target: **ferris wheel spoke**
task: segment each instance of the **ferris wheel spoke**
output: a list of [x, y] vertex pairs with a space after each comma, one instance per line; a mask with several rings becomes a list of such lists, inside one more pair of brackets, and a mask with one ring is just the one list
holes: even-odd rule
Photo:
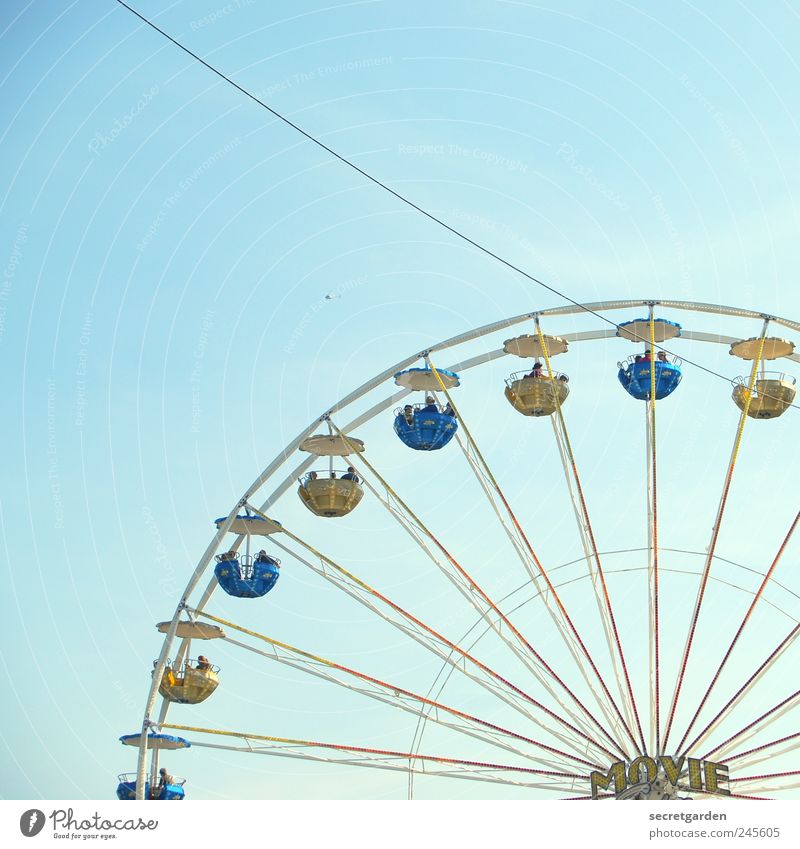
[[728, 497], [735, 467], [741, 445], [744, 428], [746, 422], [756, 380], [758, 369], [762, 358], [769, 321], [767, 317], [763, 324], [757, 353], [753, 361], [744, 406], [741, 412], [732, 451], [714, 524], [705, 564], [679, 669], [664, 735], [664, 746], [666, 747], [684, 680], [699, 616], [705, 593]]
[[[163, 728], [179, 731], [240, 739], [248, 745], [237, 750], [256, 753], [283, 754], [290, 757], [343, 764], [395, 769], [406, 772], [411, 768], [420, 774], [444, 777], [458, 777], [492, 781], [499, 783], [542, 787], [560, 792], [577, 789], [576, 785], [586, 785], [586, 775], [448, 757], [316, 741], [286, 738], [242, 732], [169, 724], [164, 724]], [[348, 757], [333, 758], [316, 753], [325, 750], [340, 753]], [[193, 741], [192, 746], [209, 746], [210, 744]], [[529, 775], [528, 781], [518, 780]], [[535, 785], [529, 782], [536, 779]]]
[[[562, 457], [566, 457], [575, 486], [574, 493], [577, 497], [582, 521], [578, 524], [588, 541], [592, 556], [589, 562], [591, 571], [593, 562], [596, 570], [592, 583], [596, 593], [598, 583], [602, 594], [601, 619], [604, 623], [604, 633], [613, 635], [613, 645], [608, 646], [623, 703], [628, 714], [627, 721], [623, 720], [631, 740], [641, 754], [647, 749], [630, 678], [597, 545], [575, 457], [558, 393], [554, 392], [556, 418], [558, 423], [557, 440], [561, 439]], [[549, 381], [554, 382], [555, 378], [547, 343], [537, 314], [534, 319], [540, 348], [542, 352]], [[587, 651], [587, 657], [621, 720], [622, 715]], [[614, 655], [614, 645], [622, 673], [621, 677]], [[638, 743], [631, 729], [634, 724], [638, 733]]]
[[[466, 733], [517, 754], [544, 764], [551, 769], [561, 766], [560, 762], [546, 761], [515, 744], [524, 743], [542, 750], [551, 756], [570, 760], [590, 768], [599, 768], [599, 764], [589, 761], [536, 740], [396, 685], [266, 636], [210, 614], [204, 613], [205, 618], [234, 629], [268, 644], [270, 649], [265, 651], [227, 637], [226, 641], [267, 658], [274, 660], [419, 716], [429, 717], [437, 723], [462, 733]], [[343, 672], [346, 678], [337, 677], [333, 672]]]
[[[800, 769], [780, 772], [749, 776], [738, 776], [729, 779], [729, 785], [737, 784], [737, 790], [753, 792], [775, 792], [779, 790], [788, 790], [800, 786]], [[765, 781], [773, 783], [764, 786]], [[789, 783], [783, 782], [789, 779]]]
[[725, 757], [726, 753], [731, 750], [734, 743], [738, 746], [743, 744], [749, 739], [788, 713], [800, 704], [800, 690], [797, 690], [736, 732], [704, 755], [702, 759], [707, 759], [712, 756]]
[[[505, 644], [557, 703], [561, 705], [574, 724], [590, 736], [599, 732], [609, 744], [624, 752], [617, 740], [613, 738], [550, 665], [531, 645], [510, 620], [474, 581], [471, 577], [458, 571], [454, 574], [444, 566], [426, 544], [419, 529], [405, 517], [365, 479], [365, 485], [389, 511], [403, 528], [409, 533], [487, 625]], [[582, 713], [576, 712], [568, 700], [562, 698], [564, 692], [578, 706]], [[563, 693], [559, 693], [553, 685], [553, 681], [560, 686]]]
[[[398, 687], [392, 690], [379, 684], [371, 687], [368, 682], [359, 686], [343, 680], [317, 664], [292, 656], [291, 652], [282, 652], [278, 647], [274, 652], [264, 651], [237, 640], [226, 638], [226, 642], [266, 658], [271, 659], [357, 693], [431, 721], [451, 730], [464, 734], [537, 763], [547, 769], [558, 769], [563, 763], [547, 761], [507, 742], [508, 736], [519, 736], [524, 740], [528, 739], [504, 730], [469, 715], [435, 702], [431, 704], [417, 695]], [[579, 763], [582, 759], [551, 747], [546, 748]], [[480, 725], [490, 726], [489, 730], [477, 730]], [[420, 706], [414, 706], [412, 699], [418, 699]], [[467, 717], [467, 721], [458, 722], [460, 716]], [[445, 718], [450, 713], [454, 718]], [[535, 740], [532, 745], [538, 745]]]
[[[780, 794], [800, 787], [800, 780], [797, 772], [789, 772], [784, 774], [774, 774], [755, 777], [751, 780], [743, 779], [729, 779], [737, 793], [732, 793], [732, 796], [741, 798], [740, 794], [759, 794], [755, 798], [781, 798], [776, 795], [764, 797], [765, 793], [774, 794]], [[737, 781], [742, 783], [732, 784]]]
[[[600, 710], [615, 733], [613, 741], [619, 750], [627, 757], [628, 753], [625, 746], [620, 741], [628, 731], [616, 713], [605, 693], [598, 692], [595, 680], [584, 661], [585, 656], [582, 647], [568, 626], [558, 606], [554, 608], [551, 602], [550, 586], [544, 581], [535, 561], [525, 546], [521, 529], [518, 525], [509, 525], [504, 518], [491, 479], [481, 464], [470, 442], [464, 442], [457, 433], [455, 440], [476, 478], [499, 523], [509, 539], [514, 550], [541, 598], [554, 624], [571, 654], [580, 673], [593, 696]], [[586, 558], [590, 558], [589, 550], [585, 549]], [[611, 740], [611, 735], [604, 731], [605, 736]], [[572, 482], [567, 477], [568, 487]], [[605, 636], [610, 639], [609, 632]]]
[[755, 671], [749, 676], [745, 682], [717, 713], [691, 743], [687, 745], [686, 750], [695, 749], [703, 742], [735, 705], [739, 704], [746, 695], [752, 688], [766, 673], [788, 649], [800, 633], [800, 624], [794, 626], [778, 645], [767, 657]]
[[[646, 440], [648, 448], [648, 471], [647, 475], [648, 493], [647, 503], [648, 517], [648, 588], [650, 625], [651, 737], [656, 755], [661, 753], [660, 720], [660, 646], [658, 504], [657, 472], [656, 367], [650, 366], [650, 396], [646, 404]], [[651, 352], [655, 350], [655, 329], [654, 306], [652, 303], [649, 307], [649, 343]]]
[[[558, 606], [554, 607], [551, 603], [550, 585], [542, 580], [542, 573], [536, 568], [536, 564], [527, 550], [520, 534], [521, 530], [505, 521], [498, 503], [497, 495], [492, 486], [491, 481], [475, 455], [469, 442], [465, 442], [456, 434], [455, 440], [476, 478], [500, 525], [503, 529], [520, 561], [569, 651], [581, 676], [592, 694], [599, 709], [614, 732], [613, 741], [619, 751], [627, 757], [628, 753], [625, 745], [621, 742], [629, 732], [615, 712], [613, 707], [603, 692], [598, 692], [595, 678], [591, 673], [591, 667], [587, 668], [582, 647], [565, 621]], [[603, 728], [604, 736], [611, 740], [612, 736]]]
[[[592, 546], [571, 471], [571, 466], [565, 440], [565, 433], [557, 416], [552, 416], [551, 420], [555, 441], [562, 464], [567, 492], [572, 504], [579, 536], [584, 553], [584, 559], [592, 585], [593, 595], [597, 608], [613, 673], [622, 697], [622, 703], [627, 720], [627, 729], [632, 728], [635, 722], [629, 699], [624, 696], [624, 675], [620, 665], [619, 656], [615, 650], [613, 628], [604, 604], [601, 585]], [[620, 720], [616, 714], [609, 715], [609, 707], [605, 701], [599, 701], [604, 713], [615, 728], [619, 726]], [[580, 662], [579, 665], [586, 680], [589, 673]], [[568, 635], [564, 640], [569, 643]], [[594, 693], [594, 686], [590, 685]]]
[[[782, 786], [768, 785], [759, 785], [755, 787], [747, 787], [748, 793], [753, 795], [746, 795], [735, 793], [731, 793], [731, 798], [737, 799], [756, 800], [782, 800], [780, 794], [797, 787], [800, 783]], [[767, 797], [766, 793], [772, 794]]]
[[800, 732], [795, 732], [745, 751], [723, 758], [721, 762], [728, 764], [735, 760], [739, 761], [736, 768], [752, 767], [759, 763], [791, 752], [800, 749]]
[[567, 611], [555, 588], [530, 543], [516, 516], [471, 433], [433, 362], [428, 355], [426, 361], [436, 377], [444, 394], [462, 427], [466, 438], [487, 477], [524, 544], [525, 548], [535, 564], [536, 568], [546, 583], [548, 591], [555, 601], [560, 612], [578, 644], [621, 724], [634, 746], [638, 745], [626, 720], [609, 690], [596, 664]]
[[742, 620], [734, 636], [708, 686], [678, 746], [678, 751], [682, 749], [688, 737], [731, 655], [764, 591], [772, 576], [800, 520], [800, 511], [798, 511], [789, 529]]
[[192, 747], [259, 755], [264, 755], [339, 766], [352, 766], [401, 772], [409, 776], [417, 776], [452, 778], [484, 782], [508, 786], [548, 791], [559, 793], [574, 791], [576, 780], [560, 782], [556, 779], [541, 779], [537, 781], [525, 781], [501, 776], [498, 771], [493, 771], [452, 767], [427, 768], [410, 762], [406, 765], [398, 759], [373, 756], [352, 756], [348, 758], [327, 756], [318, 752], [274, 744], [268, 746], [249, 743], [243, 746], [217, 744], [193, 740]]
[[[613, 753], [579, 729], [479, 660], [352, 574], [283, 527], [283, 533], [321, 562], [319, 566], [274, 539], [274, 544], [361, 603], [377, 615], [471, 679], [500, 698], [519, 712], [561, 741], [578, 754], [588, 754], [593, 748], [614, 759]], [[532, 705], [557, 724], [549, 724], [531, 712]], [[398, 615], [394, 616], [376, 604], [376, 599]]]
[[[365, 484], [398, 523], [415, 541], [430, 559], [497, 635], [536, 678], [552, 697], [566, 710], [573, 722], [591, 736], [599, 731], [606, 740], [624, 755], [625, 751], [535, 648], [531, 644], [487, 593], [450, 553], [441, 542], [362, 453], [358, 458], [385, 490], [386, 496], [381, 495], [365, 478]], [[581, 711], [582, 715], [576, 713], [553, 687], [552, 682], [556, 683]], [[427, 544], [426, 540], [432, 543], [445, 559], [446, 565], [437, 557]], [[347, 440], [346, 435], [331, 421], [338, 435]]]

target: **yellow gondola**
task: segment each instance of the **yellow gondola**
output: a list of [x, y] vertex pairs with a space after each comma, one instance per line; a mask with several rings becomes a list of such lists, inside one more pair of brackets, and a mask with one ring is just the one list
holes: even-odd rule
[[505, 396], [514, 408], [523, 415], [536, 417], [553, 415], [559, 405], [563, 405], [569, 394], [568, 380], [567, 376], [557, 372], [552, 380], [546, 375], [534, 377], [518, 372], [511, 375], [506, 381]]
[[[754, 387], [747, 412], [750, 417], [758, 419], [768, 419], [775, 418], [783, 414], [791, 405], [796, 395], [795, 379], [785, 374], [776, 372], [762, 372], [760, 377], [755, 381]], [[732, 397], [737, 406], [744, 412], [749, 394], [747, 378], [738, 377], [733, 390]]]
[[219, 683], [218, 673], [220, 668], [209, 665], [204, 668], [199, 667], [197, 661], [189, 660], [179, 666], [173, 666], [171, 661], [168, 661], [159, 686], [159, 693], [170, 702], [185, 704], [198, 704], [208, 698], [216, 689]]
[[764, 336], [740, 340], [731, 344], [729, 353], [733, 356], [748, 361], [759, 360], [759, 369], [751, 393], [749, 389], [749, 378], [743, 377], [735, 378], [732, 399], [743, 412], [747, 406], [747, 416], [758, 419], [771, 419], [782, 415], [793, 402], [796, 394], [795, 378], [782, 372], [765, 370], [765, 362], [791, 356], [795, 349], [793, 342], [777, 337]]
[[340, 517], [348, 514], [356, 507], [363, 497], [363, 489], [356, 480], [337, 477], [312, 477], [308, 476], [300, 483], [298, 494], [304, 505], [317, 516], [326, 517]]

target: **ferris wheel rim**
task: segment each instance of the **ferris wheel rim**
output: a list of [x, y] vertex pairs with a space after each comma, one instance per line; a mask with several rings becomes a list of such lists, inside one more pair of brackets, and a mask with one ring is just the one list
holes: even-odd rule
[[[538, 321], [542, 318], [600, 312], [641, 307], [671, 309], [748, 319], [759, 319], [800, 332], [800, 323], [755, 311], [699, 302], [642, 299], [602, 301], [585, 304], [564, 306], [529, 312], [492, 322], [441, 341], [424, 350], [412, 354], [366, 381], [359, 387], [346, 395], [313, 420], [295, 439], [290, 441], [260, 473], [220, 525], [189, 579], [165, 635], [156, 669], [164, 665], [168, 657], [180, 616], [206, 570], [240, 507], [262, 488], [291, 457], [305, 438], [312, 434], [316, 427], [394, 377], [396, 373], [435, 352], [447, 350], [530, 320]], [[404, 389], [375, 404], [343, 428], [346, 433], [368, 422], [412, 391]], [[143, 732], [149, 727], [161, 725], [166, 718], [170, 703], [164, 699], [157, 721], [152, 720], [157, 692], [157, 676], [154, 674], [143, 725]], [[449, 371], [462, 371], [484, 364], [507, 354], [503, 349], [483, 353], [447, 367]], [[286, 479], [265, 501], [262, 509], [269, 509], [288, 489], [288, 481], [292, 481], [316, 459], [310, 456], [290, 472]], [[728, 344], [736, 338], [688, 330], [681, 334], [685, 339]], [[615, 331], [603, 330], [560, 335], [568, 340], [576, 342], [610, 338]], [[217, 583], [213, 578], [193, 609], [200, 614], [209, 601]], [[140, 751], [140, 760], [143, 764], [147, 750], [143, 747]], [[800, 354], [791, 354], [787, 358], [800, 362]], [[237, 546], [241, 543], [243, 535], [236, 539]]]

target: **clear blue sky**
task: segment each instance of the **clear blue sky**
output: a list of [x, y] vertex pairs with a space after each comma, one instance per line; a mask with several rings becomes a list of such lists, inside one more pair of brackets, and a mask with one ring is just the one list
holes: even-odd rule
[[[484, 322], [560, 302], [452, 237], [279, 123], [110, 0], [63, 3], [7, 1], [3, 4], [0, 67], [2, 102], [0, 353], [4, 402], [0, 534], [4, 540], [2, 756], [0, 795], [14, 798], [107, 798], [136, 757], [115, 740], [137, 728], [158, 643], [153, 624], [168, 615], [220, 516], [281, 447], [333, 401], [409, 352]], [[337, 4], [249, 0], [139, 1], [136, 7], [239, 82], [358, 164], [492, 249], [580, 300], [659, 297], [732, 304], [798, 319], [798, 117], [800, 17], [790, 4], [611, 2], [360, 2]], [[571, 352], [561, 365], [573, 375], [569, 414], [605, 549], [643, 544], [643, 414], [615, 383], [616, 360], [633, 350], [614, 342]], [[392, 746], [409, 743], [412, 724], [228, 649], [223, 688], [194, 717], [239, 730]], [[677, 396], [663, 405], [666, 543], [701, 551], [706, 543], [737, 421], [726, 384], [690, 370]], [[436, 670], [422, 655], [298, 569], [266, 600], [244, 608], [222, 599], [218, 610], [277, 636], [427, 688]], [[552, 564], [577, 556], [549, 425], [517, 417], [502, 398], [502, 377], [516, 366], [506, 360], [464, 381], [464, 407], [525, 516], [551, 516], [537, 538]], [[722, 554], [764, 570], [796, 508], [789, 496], [796, 479], [795, 410], [777, 422], [752, 424]], [[500, 593], [522, 583], [522, 573], [475, 531], [489, 516], [454, 453], [419, 457], [395, 443], [388, 414], [368, 429], [373, 455], [475, 560], [496, 565], [485, 579]], [[199, 750], [175, 756], [170, 768], [189, 777], [194, 797], [403, 796], [403, 778], [293, 766], [270, 759], [229, 760]], [[434, 616], [459, 605], [421, 563], [384, 550], [385, 517], [366, 503], [357, 523], [321, 529], [290, 494], [276, 515], [333, 548], [372, 580]], [[682, 350], [730, 377], [742, 370], [722, 349], [699, 346]], [[702, 327], [750, 337], [758, 325], [708, 320]], [[467, 795], [468, 785], [424, 787], [430, 796]], [[681, 611], [696, 586], [689, 581], [673, 603]], [[626, 596], [622, 608], [635, 620], [638, 602]]]

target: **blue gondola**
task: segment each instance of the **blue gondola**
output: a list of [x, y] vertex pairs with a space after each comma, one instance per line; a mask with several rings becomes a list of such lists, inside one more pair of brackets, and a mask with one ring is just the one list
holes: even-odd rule
[[[425, 404], [408, 405], [395, 410], [394, 430], [403, 443], [415, 450], [429, 451], [441, 449], [453, 438], [458, 426], [457, 422], [449, 403], [445, 408], [436, 403], [434, 394], [428, 394]], [[396, 373], [394, 377], [397, 385], [411, 391], [419, 391], [433, 393], [443, 388], [449, 390], [460, 385], [458, 373], [440, 368], [436, 373], [427, 365], [423, 368], [412, 368]]]
[[271, 590], [277, 581], [280, 573], [280, 560], [269, 555], [253, 558], [247, 555], [237, 556], [235, 552], [230, 552], [217, 556], [215, 572], [218, 583], [227, 594], [241, 598], [260, 598]]
[[[145, 781], [145, 799], [168, 801], [173, 800], [181, 800], [185, 798], [184, 784], [185, 779], [172, 777], [172, 783], [167, 783], [163, 791], [156, 796], [151, 796], [150, 781]], [[128, 773], [119, 775], [116, 795], [119, 800], [136, 800], [136, 773]]]
[[619, 363], [618, 379], [627, 392], [633, 397], [639, 400], [649, 400], [651, 391], [651, 367], [655, 368], [656, 400], [664, 398], [671, 394], [678, 386], [682, 378], [681, 361], [675, 357], [669, 357], [664, 360], [658, 359], [654, 360], [631, 357], [623, 363]]
[[397, 410], [394, 422], [394, 430], [403, 443], [415, 450], [431, 451], [440, 449], [446, 445], [455, 434], [458, 426], [455, 416], [448, 414], [435, 405], [420, 405], [413, 405], [408, 419], [403, 409]]

